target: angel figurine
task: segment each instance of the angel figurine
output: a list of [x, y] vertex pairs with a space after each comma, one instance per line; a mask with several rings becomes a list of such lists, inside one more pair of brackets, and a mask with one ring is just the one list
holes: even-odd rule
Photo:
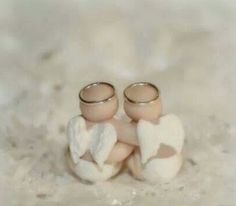
[[107, 180], [120, 172], [124, 161], [132, 152], [134, 147], [132, 145], [124, 143], [118, 141], [118, 135], [122, 133], [117, 131], [120, 127], [129, 129], [128, 125], [119, 120], [114, 117], [118, 109], [118, 101], [114, 86], [105, 82], [97, 82], [88, 85], [81, 90], [79, 94], [81, 114], [71, 119], [68, 124], [67, 135], [68, 133], [69, 148], [68, 159], [71, 170], [79, 177], [83, 180], [91, 182], [95, 182]]
[[158, 88], [153, 84], [145, 82], [139, 82], [129, 85], [124, 91], [124, 109], [126, 113], [132, 120], [130, 124], [136, 127], [136, 133], [132, 132], [132, 137], [128, 138], [120, 138], [120, 141], [136, 146], [136, 148], [129, 158], [128, 157], [127, 165], [134, 177], [141, 180], [145, 180], [153, 182], [165, 179], [168, 180], [176, 176], [182, 165], [182, 152], [184, 141], [184, 132], [182, 124], [179, 118], [173, 114], [161, 115], [161, 102]]

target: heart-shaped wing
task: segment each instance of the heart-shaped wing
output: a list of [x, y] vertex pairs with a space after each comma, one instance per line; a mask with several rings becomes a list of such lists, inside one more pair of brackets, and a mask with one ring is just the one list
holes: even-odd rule
[[95, 162], [101, 167], [105, 164], [104, 163], [108, 158], [108, 157], [114, 146], [117, 141], [117, 134], [115, 128], [110, 124], [106, 123], [104, 124], [98, 124], [93, 127], [90, 131], [91, 138], [90, 151], [91, 155], [92, 155]]
[[138, 140], [140, 148], [141, 156], [141, 160], [143, 164], [147, 162], [150, 158], [156, 155], [161, 143], [156, 131], [156, 125], [155, 125], [152, 123], [144, 120], [140, 120], [137, 125], [137, 128]]
[[182, 149], [184, 142], [184, 138], [185, 136], [184, 131], [181, 120], [175, 115], [173, 114], [168, 114], [166, 115], [161, 117], [157, 126], [156, 124], [156, 134], [158, 135], [158, 139], [160, 139], [161, 143], [171, 146], [179, 153], [183, 150]]
[[69, 121], [67, 129], [67, 136], [68, 136], [70, 152], [74, 163], [78, 163], [79, 160], [81, 156], [83, 156], [87, 150], [90, 142], [90, 139], [89, 134], [86, 127], [86, 123], [83, 117], [79, 116], [76, 116]]

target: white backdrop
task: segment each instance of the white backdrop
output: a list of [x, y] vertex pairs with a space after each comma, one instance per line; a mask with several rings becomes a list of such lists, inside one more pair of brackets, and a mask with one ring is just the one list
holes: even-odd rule
[[[0, 0], [0, 150], [0, 205], [36, 205], [157, 205], [204, 205], [233, 206], [236, 201], [235, 155], [234, 151], [236, 128], [236, 86], [235, 82], [236, 70], [236, 2], [219, 0], [172, 0], [122, 1], [50, 0]], [[122, 114], [122, 90], [126, 85], [139, 80], [152, 82], [160, 87], [165, 113], [172, 112], [180, 116], [183, 121], [187, 135], [185, 164], [179, 176], [168, 184], [149, 185], [133, 180], [127, 173], [106, 183], [94, 185], [83, 185], [67, 172], [64, 159], [64, 150], [67, 144], [65, 130], [68, 119], [79, 113], [77, 94], [80, 88], [88, 83], [102, 80], [114, 83], [120, 95], [120, 114]]]

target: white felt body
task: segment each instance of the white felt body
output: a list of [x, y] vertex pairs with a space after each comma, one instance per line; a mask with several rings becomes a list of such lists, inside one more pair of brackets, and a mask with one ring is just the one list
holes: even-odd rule
[[[136, 165], [140, 164], [142, 169], [137, 178], [152, 181], [157, 181], [161, 179], [170, 179], [174, 177], [178, 172], [181, 167], [182, 163], [182, 156], [181, 152], [183, 147], [184, 141], [184, 132], [182, 124], [180, 120], [177, 116], [172, 114], [168, 114], [160, 118], [159, 124], [154, 124], [150, 122], [144, 120], [140, 120], [137, 126], [137, 130], [139, 145], [139, 150], [136, 150], [132, 157], [129, 160], [127, 165], [135, 163]], [[157, 155], [161, 143], [173, 147], [176, 152], [174, 155], [167, 158], [158, 158]]]
[[142, 163], [146, 163], [150, 158], [156, 155], [161, 143], [168, 145], [172, 147], [176, 150], [177, 153], [181, 153], [184, 141], [184, 132], [183, 127], [181, 121], [176, 115], [172, 114], [167, 114], [169, 115], [162, 116], [159, 121], [159, 124], [154, 124], [150, 122], [144, 120], [140, 120], [138, 123], [137, 128], [138, 140], [140, 148], [141, 153], [141, 157]]
[[[87, 130], [86, 125], [84, 118], [80, 116], [76, 116], [69, 121], [67, 133], [69, 144], [71, 158], [74, 164], [74, 172], [81, 178], [92, 182], [95, 181], [101, 181], [106, 180], [117, 173], [120, 169], [120, 165], [109, 165], [104, 163], [107, 159], [114, 146], [117, 141], [117, 136], [115, 128], [111, 124], [105, 123], [100, 123], [96, 125], [89, 130]], [[90, 162], [80, 158], [84, 155], [86, 151], [90, 152], [95, 162]]]
[[99, 167], [96, 163], [88, 161], [81, 159], [75, 164], [71, 158], [70, 154], [69, 156], [68, 154], [67, 160], [69, 164], [70, 168], [73, 172], [73, 173], [79, 177], [83, 180], [85, 180], [89, 182], [98, 182], [105, 181], [116, 175], [120, 170], [122, 166], [122, 163], [113, 164], [113, 165], [108, 164], [104, 164], [102, 168]]
[[159, 158], [155, 157], [150, 160], [145, 164], [142, 164], [140, 160], [141, 155], [139, 151], [137, 149], [134, 154], [129, 158], [127, 164], [132, 173], [137, 179], [144, 180], [151, 182], [156, 182], [166, 180], [170, 180], [176, 176], [182, 166], [183, 160], [182, 154], [176, 154], [167, 158]]

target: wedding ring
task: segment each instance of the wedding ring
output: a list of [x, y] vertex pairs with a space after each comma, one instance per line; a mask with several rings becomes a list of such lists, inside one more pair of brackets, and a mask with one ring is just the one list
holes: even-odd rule
[[[137, 82], [132, 84], [131, 84], [125, 88], [124, 92], [123, 93], [125, 100], [126, 101], [127, 101], [134, 104], [143, 105], [149, 104], [154, 102], [158, 99], [160, 95], [160, 91], [159, 91], [158, 87], [151, 83], [147, 82]], [[154, 89], [155, 93], [155, 95], [151, 98], [147, 100], [140, 100], [142, 101], [135, 99], [133, 99], [128, 93], [132, 91], [130, 90], [136, 87], [141, 87], [143, 86], [147, 86], [153, 89]]]
[[[116, 95], [115, 87], [111, 84], [106, 82], [95, 82], [90, 84], [89, 84], [82, 88], [80, 92], [79, 93], [79, 98], [82, 103], [87, 104], [102, 104], [107, 102], [113, 99]], [[90, 89], [92, 88], [102, 86], [100, 85], [104, 85], [110, 87], [112, 90], [111, 95], [110, 93], [107, 97], [97, 100], [88, 100], [84, 97], [84, 93]]]

